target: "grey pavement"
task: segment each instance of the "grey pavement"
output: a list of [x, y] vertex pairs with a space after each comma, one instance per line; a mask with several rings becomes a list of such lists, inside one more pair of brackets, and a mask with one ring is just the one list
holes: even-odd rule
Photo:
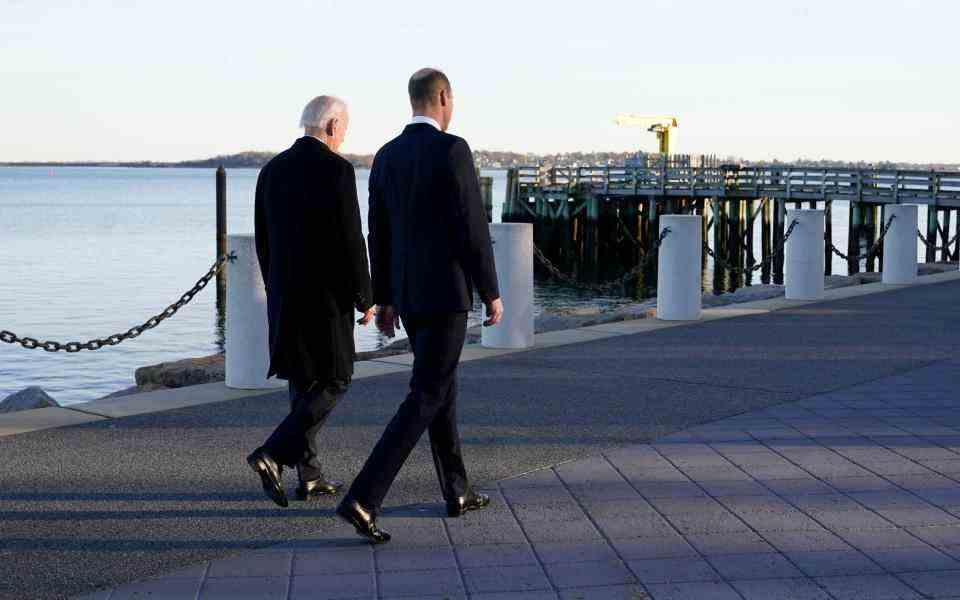
[[[395, 541], [374, 550], [331, 517], [333, 502], [299, 503], [284, 512], [265, 501], [242, 459], [283, 415], [285, 399], [277, 394], [0, 439], [0, 598], [58, 598], [95, 591], [89, 598], [746, 598], [912, 598], [960, 596], [960, 417], [956, 410], [960, 372], [957, 318], [960, 283], [944, 283], [781, 311], [470, 362], [463, 367], [461, 419], [468, 464], [475, 483], [495, 497], [492, 508], [460, 519], [443, 519], [429, 453], [421, 444], [391, 494], [383, 521]], [[329, 473], [349, 478], [359, 466], [403, 394], [405, 374], [359, 380], [325, 431]]]

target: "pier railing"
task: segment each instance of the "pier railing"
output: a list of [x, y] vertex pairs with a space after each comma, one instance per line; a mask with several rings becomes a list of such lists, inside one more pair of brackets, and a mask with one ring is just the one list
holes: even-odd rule
[[579, 167], [521, 167], [517, 169], [517, 182], [521, 196], [588, 193], [610, 196], [667, 196], [741, 198], [769, 197], [786, 200], [842, 200], [883, 204], [911, 203], [960, 208], [960, 172], [831, 168], [822, 169], [794, 166], [646, 167], [583, 166]]

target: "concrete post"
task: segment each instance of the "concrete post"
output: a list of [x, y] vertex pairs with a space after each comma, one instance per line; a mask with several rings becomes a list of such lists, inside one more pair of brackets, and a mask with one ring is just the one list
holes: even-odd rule
[[237, 260], [227, 263], [227, 290], [225, 339], [225, 374], [227, 387], [238, 389], [271, 389], [285, 386], [286, 382], [266, 377], [269, 365], [269, 350], [266, 293], [259, 267], [253, 234], [228, 235], [228, 250], [236, 254]]
[[882, 275], [882, 282], [889, 284], [909, 284], [915, 282], [917, 275], [918, 247], [917, 237], [918, 209], [917, 205], [887, 205], [886, 219], [896, 216], [883, 242], [884, 257]]
[[657, 318], [664, 320], [698, 320], [701, 315], [701, 274], [700, 269], [702, 257], [701, 215], [662, 215], [660, 219], [660, 233], [667, 227], [671, 230], [660, 246], [658, 260]]
[[486, 348], [531, 348], [534, 344], [534, 326], [533, 225], [525, 223], [503, 223], [489, 225], [492, 239], [500, 289], [505, 311], [503, 318], [497, 326], [481, 328], [481, 344]]
[[805, 300], [814, 300], [824, 298], [824, 245], [825, 223], [823, 210], [787, 210], [786, 227], [796, 219], [798, 222], [785, 245], [785, 295], [786, 299]]

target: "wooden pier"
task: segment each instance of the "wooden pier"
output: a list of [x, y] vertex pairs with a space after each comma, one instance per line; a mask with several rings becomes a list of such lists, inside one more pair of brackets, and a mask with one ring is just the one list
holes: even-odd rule
[[[805, 167], [789, 165], [763, 166], [722, 165], [714, 161], [679, 155], [665, 160], [654, 154], [644, 166], [522, 167], [508, 170], [503, 222], [533, 222], [535, 243], [555, 265], [586, 283], [608, 281], [631, 271], [650, 250], [657, 235], [659, 214], [702, 214], [705, 240], [712, 231], [714, 249], [731, 266], [728, 273], [718, 264], [713, 271], [714, 291], [730, 290], [753, 283], [750, 267], [764, 263], [757, 275], [763, 283], [783, 283], [783, 257], [776, 252], [782, 246], [788, 206], [825, 209], [827, 216], [826, 275], [831, 274], [832, 217], [834, 202], [849, 202], [849, 243], [844, 252], [853, 258], [877, 242], [884, 220], [883, 206], [890, 204], [920, 204], [930, 209], [924, 236], [940, 248], [928, 248], [926, 261], [956, 260], [960, 252], [960, 239], [949, 240], [951, 217], [955, 210], [960, 223], [960, 172]], [[655, 261], [634, 278], [629, 294], [644, 295], [656, 285]], [[848, 260], [848, 272], [873, 271], [882, 267], [882, 250], [864, 261]], [[754, 222], [760, 218], [760, 257], [755, 257]]]

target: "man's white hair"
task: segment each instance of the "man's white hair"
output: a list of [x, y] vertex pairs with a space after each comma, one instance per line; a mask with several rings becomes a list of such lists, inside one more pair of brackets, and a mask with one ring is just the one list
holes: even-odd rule
[[314, 128], [321, 129], [325, 128], [330, 120], [335, 118], [339, 118], [346, 114], [348, 110], [347, 104], [342, 99], [332, 96], [322, 95], [315, 98], [308, 102], [303, 111], [300, 122], [300, 126], [304, 128]]

